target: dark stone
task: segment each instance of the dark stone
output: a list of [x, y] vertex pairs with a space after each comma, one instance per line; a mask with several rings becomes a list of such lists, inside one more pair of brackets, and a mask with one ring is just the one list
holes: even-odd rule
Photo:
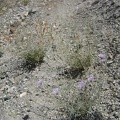
[[12, 98], [9, 96], [7, 96], [3, 98], [5, 102], [6, 101], [10, 99]]
[[29, 115], [25, 115], [23, 118], [23, 120], [28, 120], [29, 119]]

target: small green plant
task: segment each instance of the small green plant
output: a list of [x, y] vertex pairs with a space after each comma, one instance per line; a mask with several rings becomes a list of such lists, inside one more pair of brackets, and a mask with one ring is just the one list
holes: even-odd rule
[[91, 65], [91, 60], [90, 55], [84, 56], [85, 55], [82, 56], [78, 54], [74, 54], [76, 55], [71, 56], [71, 67], [72, 69], [76, 69], [80, 71], [84, 71], [83, 70]]
[[43, 61], [43, 57], [44, 59], [45, 54], [44, 50], [41, 48], [37, 49], [32, 49], [24, 53], [23, 56], [25, 60], [25, 65], [26, 63], [27, 68], [31, 69], [36, 67], [36, 65], [41, 64]]
[[23, 0], [22, 2], [24, 6], [27, 6], [28, 4], [31, 0]]
[[69, 56], [67, 60], [68, 64], [69, 64], [70, 68], [68, 71], [68, 72], [71, 76], [73, 78], [77, 77], [79, 74], [83, 74], [81, 73], [86, 69], [91, 66], [91, 55], [90, 54], [86, 55], [82, 55], [78, 53], [74, 53], [74, 54]]

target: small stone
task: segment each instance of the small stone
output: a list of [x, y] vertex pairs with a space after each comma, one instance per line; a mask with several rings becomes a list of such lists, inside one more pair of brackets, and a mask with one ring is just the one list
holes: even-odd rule
[[36, 13], [39, 9], [40, 8], [32, 8], [34, 9], [30, 9], [28, 13], [28, 15], [31, 15]]
[[24, 12], [24, 16], [27, 17], [28, 15], [28, 11], [26, 12]]
[[5, 98], [4, 96], [4, 101], [6, 101], [12, 98], [10, 96], [6, 96]]
[[28, 120], [29, 119], [29, 115], [25, 115], [23, 118], [23, 120]]
[[23, 37], [23, 40], [27, 40], [27, 37]]
[[113, 61], [108, 61], [107, 64], [109, 64], [113, 63]]
[[20, 94], [20, 97], [22, 97], [26, 96], [27, 93], [26, 92], [22, 92], [24, 93]]
[[14, 34], [15, 31], [16, 30], [11, 28], [10, 30], [10, 34]]
[[29, 109], [27, 109], [27, 112], [31, 112], [31, 110]]

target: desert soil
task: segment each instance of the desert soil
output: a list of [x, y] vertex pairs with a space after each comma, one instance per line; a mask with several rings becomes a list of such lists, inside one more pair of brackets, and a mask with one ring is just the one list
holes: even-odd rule
[[[100, 81], [102, 78], [103, 86], [101, 93], [100, 91], [101, 101], [99, 104], [94, 105], [94, 109], [101, 113], [101, 119], [97, 116], [92, 118], [92, 120], [120, 120], [120, 87], [119, 89], [120, 81], [120, 0], [33, 0], [25, 6], [20, 1], [16, 0], [0, 0], [0, 50], [3, 51], [3, 55], [0, 58], [0, 120], [68, 120], [63, 116], [61, 117], [59, 116], [58, 105], [55, 99], [56, 97], [52, 93], [53, 89], [58, 88], [62, 88], [66, 83], [71, 84], [75, 83], [74, 79], [69, 79], [61, 75], [64, 70], [66, 66], [64, 59], [66, 55], [65, 52], [66, 50], [62, 52], [64, 48], [57, 39], [64, 39], [65, 43], [69, 44], [71, 50], [75, 50], [76, 44], [74, 44], [74, 33], [77, 33], [80, 37], [81, 42], [82, 40], [84, 47], [88, 41], [93, 51], [93, 55], [98, 57], [98, 54], [102, 53], [106, 54], [107, 58], [107, 62], [104, 64], [99, 63], [99, 62], [95, 56], [94, 58], [95, 61], [93, 66], [86, 71], [85, 75], [88, 76], [92, 74]], [[41, 65], [36, 66], [36, 68], [28, 72], [21, 67], [23, 62], [22, 58], [18, 56], [21, 48], [22, 50], [22, 46], [16, 47], [17, 40], [23, 36], [24, 40], [27, 37], [35, 40], [39, 38], [36, 33], [34, 27], [38, 20], [42, 22], [43, 21], [47, 21], [48, 24], [56, 25], [59, 34], [59, 38], [55, 38], [56, 40], [49, 47], [43, 62]], [[38, 85], [38, 80], [44, 80], [41, 86]], [[79, 81], [84, 76], [76, 78]], [[32, 36], [29, 35], [30, 32], [34, 32]], [[12, 28], [14, 31], [11, 32]]]

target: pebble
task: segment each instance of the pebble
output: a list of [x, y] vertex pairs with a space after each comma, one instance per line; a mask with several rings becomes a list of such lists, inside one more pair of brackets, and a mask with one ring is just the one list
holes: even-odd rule
[[23, 40], [27, 40], [27, 37], [23, 37]]
[[23, 118], [23, 120], [28, 120], [29, 119], [29, 115], [25, 115]]
[[107, 64], [112, 64], [114, 62], [112, 61], [107, 61]]
[[20, 94], [20, 98], [26, 96], [27, 92], [22, 92], [24, 93]]
[[12, 98], [10, 96], [6, 96], [2, 99], [5, 101], [9, 100], [10, 99]]

